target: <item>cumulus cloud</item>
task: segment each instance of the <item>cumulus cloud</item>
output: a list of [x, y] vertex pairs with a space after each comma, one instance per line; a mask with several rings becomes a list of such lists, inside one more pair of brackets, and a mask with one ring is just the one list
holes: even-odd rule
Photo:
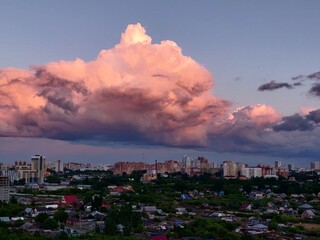
[[[212, 74], [190, 57], [184, 56], [181, 49], [175, 42], [166, 40], [155, 45], [140, 24], [129, 25], [121, 37], [120, 42], [111, 49], [101, 51], [95, 60], [87, 62], [80, 60], [51, 62], [42, 66], [35, 66], [28, 70], [10, 68], [0, 69], [0, 137], [38, 137], [73, 141], [86, 140], [102, 143], [113, 142], [127, 142], [135, 144], [174, 146], [198, 146], [217, 151], [230, 151], [264, 153], [277, 152], [294, 152], [308, 150], [317, 152], [320, 141], [320, 110], [312, 109], [304, 114], [283, 117], [273, 108], [264, 104], [242, 107], [229, 114], [231, 103], [212, 95], [214, 85]], [[272, 82], [259, 87], [261, 91], [282, 88], [291, 88], [294, 84]], [[314, 80], [317, 75], [311, 75]]]
[[153, 44], [151, 37], [147, 35], [145, 29], [139, 24], [129, 25], [121, 37], [120, 43], [110, 49], [101, 51], [95, 60], [88, 62], [81, 60], [52, 62], [42, 66], [36, 66], [29, 70], [13, 69], [0, 69], [0, 136], [40, 137], [69, 140], [127, 141], [138, 143], [174, 145], [172, 146], [205, 145], [207, 141], [207, 128], [210, 123], [226, 113], [229, 109], [230, 103], [212, 95], [213, 78], [210, 72], [191, 58], [183, 55], [180, 47], [174, 41], [163, 41], [158, 44]]
[[317, 109], [313, 108], [315, 107], [311, 107], [305, 106], [306, 107], [302, 107], [299, 112], [299, 114], [305, 116], [309, 114], [311, 112]]
[[225, 151], [261, 154], [269, 155], [293, 157], [302, 156], [313, 157], [319, 154], [320, 134], [319, 122], [320, 120], [320, 109], [316, 110], [311, 110], [307, 115], [303, 116], [297, 114], [290, 116], [281, 117], [279, 113], [270, 106], [261, 104], [259, 105], [242, 107], [236, 110], [226, 119], [215, 124], [215, 128], [211, 129], [209, 136], [209, 143], [211, 148], [217, 151]]
[[247, 106], [236, 109], [228, 118], [214, 124], [210, 130], [209, 141], [210, 147], [218, 151], [228, 151], [251, 152], [265, 152], [267, 145], [272, 145], [272, 142], [268, 143], [268, 136], [272, 130], [272, 126], [278, 122], [281, 118], [279, 113], [273, 107], [263, 104], [260, 104], [252, 106]]

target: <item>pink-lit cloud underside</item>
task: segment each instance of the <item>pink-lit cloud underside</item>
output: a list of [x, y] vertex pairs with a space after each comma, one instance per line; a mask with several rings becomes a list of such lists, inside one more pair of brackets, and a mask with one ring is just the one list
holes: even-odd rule
[[[94, 61], [86, 62], [80, 60], [51, 62], [43, 66], [35, 66], [28, 70], [9, 68], [0, 70], [0, 137], [40, 137], [67, 140], [92, 140], [103, 142], [124, 142], [173, 146], [203, 146], [218, 150], [255, 151], [250, 148], [259, 150], [265, 146], [270, 146], [276, 149], [275, 144], [285, 147], [307, 136], [290, 131], [282, 132], [281, 117], [272, 107], [262, 104], [240, 108], [230, 114], [231, 102], [218, 98], [211, 93], [214, 85], [212, 74], [190, 57], [184, 56], [180, 47], [173, 41], [164, 41], [153, 45], [151, 37], [147, 35], [145, 29], [139, 24], [129, 25], [121, 37], [120, 43], [108, 50], [102, 50]], [[311, 149], [317, 144], [319, 140], [308, 142], [309, 146], [304, 147]], [[314, 127], [312, 134], [319, 136], [318, 128]], [[306, 115], [301, 118], [309, 122]], [[295, 119], [288, 118], [286, 123]], [[314, 119], [312, 124], [318, 123]], [[278, 128], [272, 128], [278, 124]]]

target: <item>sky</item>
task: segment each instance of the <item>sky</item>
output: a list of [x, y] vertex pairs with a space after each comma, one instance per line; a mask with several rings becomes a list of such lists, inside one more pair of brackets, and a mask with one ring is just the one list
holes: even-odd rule
[[271, 163], [276, 160], [308, 167], [310, 162], [319, 160], [320, 124], [320, 57], [319, 32], [316, 27], [320, 21], [318, 10], [320, 5], [319, 1], [272, 0], [262, 1], [245, 0], [241, 1], [92, 1], [11, 1], [3, 0], [0, 11], [0, 162], [29, 159], [32, 154], [45, 155], [48, 160], [56, 160], [101, 163], [112, 163], [116, 161], [163, 161], [169, 159], [181, 159], [184, 154], [207, 157], [210, 161], [219, 162], [229, 159], [250, 164]]

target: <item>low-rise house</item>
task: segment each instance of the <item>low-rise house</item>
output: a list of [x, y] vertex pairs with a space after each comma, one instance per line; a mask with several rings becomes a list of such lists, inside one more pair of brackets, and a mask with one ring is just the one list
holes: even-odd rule
[[28, 217], [34, 217], [35, 215], [35, 211], [31, 208], [26, 208], [24, 211], [25, 216]]
[[73, 228], [67, 227], [66, 226], [64, 230], [69, 236], [74, 237], [80, 237], [80, 236], [85, 234], [85, 231]]
[[151, 213], [155, 213], [157, 210], [156, 206], [146, 206], [142, 207], [142, 209], [143, 212]]
[[0, 222], [9, 223], [11, 222], [10, 218], [5, 216], [4, 217], [0, 217]]
[[210, 217], [215, 218], [220, 218], [225, 216], [225, 214], [224, 213], [214, 212], [210, 214]]
[[90, 189], [91, 189], [92, 186], [90, 185], [85, 185], [81, 184], [83, 185], [77, 185], [77, 188], [81, 190]]
[[36, 216], [41, 213], [45, 213], [49, 214], [50, 210], [44, 207], [39, 207], [35, 209], [34, 210], [34, 216]]
[[157, 235], [151, 236], [150, 240], [167, 240], [167, 236], [164, 234], [160, 235]]
[[24, 217], [11, 217], [11, 222], [14, 222], [19, 220], [24, 221]]
[[186, 208], [176, 208], [176, 214], [179, 215], [186, 214], [187, 212]]
[[267, 204], [268, 208], [273, 209], [277, 208], [276, 207], [274, 203], [272, 202], [268, 202]]
[[242, 207], [242, 209], [251, 211], [252, 209], [252, 204], [243, 204]]
[[279, 214], [279, 211], [274, 209], [268, 209], [264, 212], [267, 214]]
[[187, 194], [182, 194], [180, 197], [181, 200], [184, 200], [191, 199], [191, 196]]
[[310, 219], [314, 218], [315, 215], [313, 211], [309, 209], [307, 210], [306, 210], [301, 214], [301, 218], [306, 219]]
[[121, 193], [119, 192], [115, 192], [113, 191], [108, 194], [113, 197], [117, 197], [121, 196]]
[[182, 227], [185, 223], [186, 222], [180, 219], [175, 219], [174, 221], [174, 225], [180, 227]]
[[91, 213], [91, 216], [94, 217], [95, 220], [104, 220], [105, 219], [107, 215], [104, 213], [102, 213], [98, 211], [95, 211]]
[[306, 203], [304, 204], [303, 204], [299, 206], [298, 205], [298, 209], [303, 210], [313, 209], [313, 206], [310, 205]]
[[79, 201], [76, 195], [64, 195], [62, 201], [61, 200], [60, 205], [65, 206], [73, 207], [74, 206], [77, 204], [79, 204]]
[[260, 234], [268, 232], [268, 226], [267, 226], [263, 224], [259, 223], [260, 224], [256, 224], [252, 226], [250, 226], [247, 228], [248, 232], [249, 233], [254, 235], [256, 234]]
[[29, 232], [36, 232], [40, 230], [40, 228], [34, 223], [27, 222], [25, 223], [21, 226], [20, 227], [21, 230]]

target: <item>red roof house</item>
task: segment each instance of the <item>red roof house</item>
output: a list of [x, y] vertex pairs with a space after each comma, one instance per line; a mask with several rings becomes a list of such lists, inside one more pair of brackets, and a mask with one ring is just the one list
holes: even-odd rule
[[154, 235], [156, 236], [151, 236], [151, 240], [167, 240], [167, 236], [165, 235]]
[[61, 203], [61, 205], [70, 206], [72, 206], [79, 201], [76, 195], [65, 195], [64, 194], [63, 199]]

